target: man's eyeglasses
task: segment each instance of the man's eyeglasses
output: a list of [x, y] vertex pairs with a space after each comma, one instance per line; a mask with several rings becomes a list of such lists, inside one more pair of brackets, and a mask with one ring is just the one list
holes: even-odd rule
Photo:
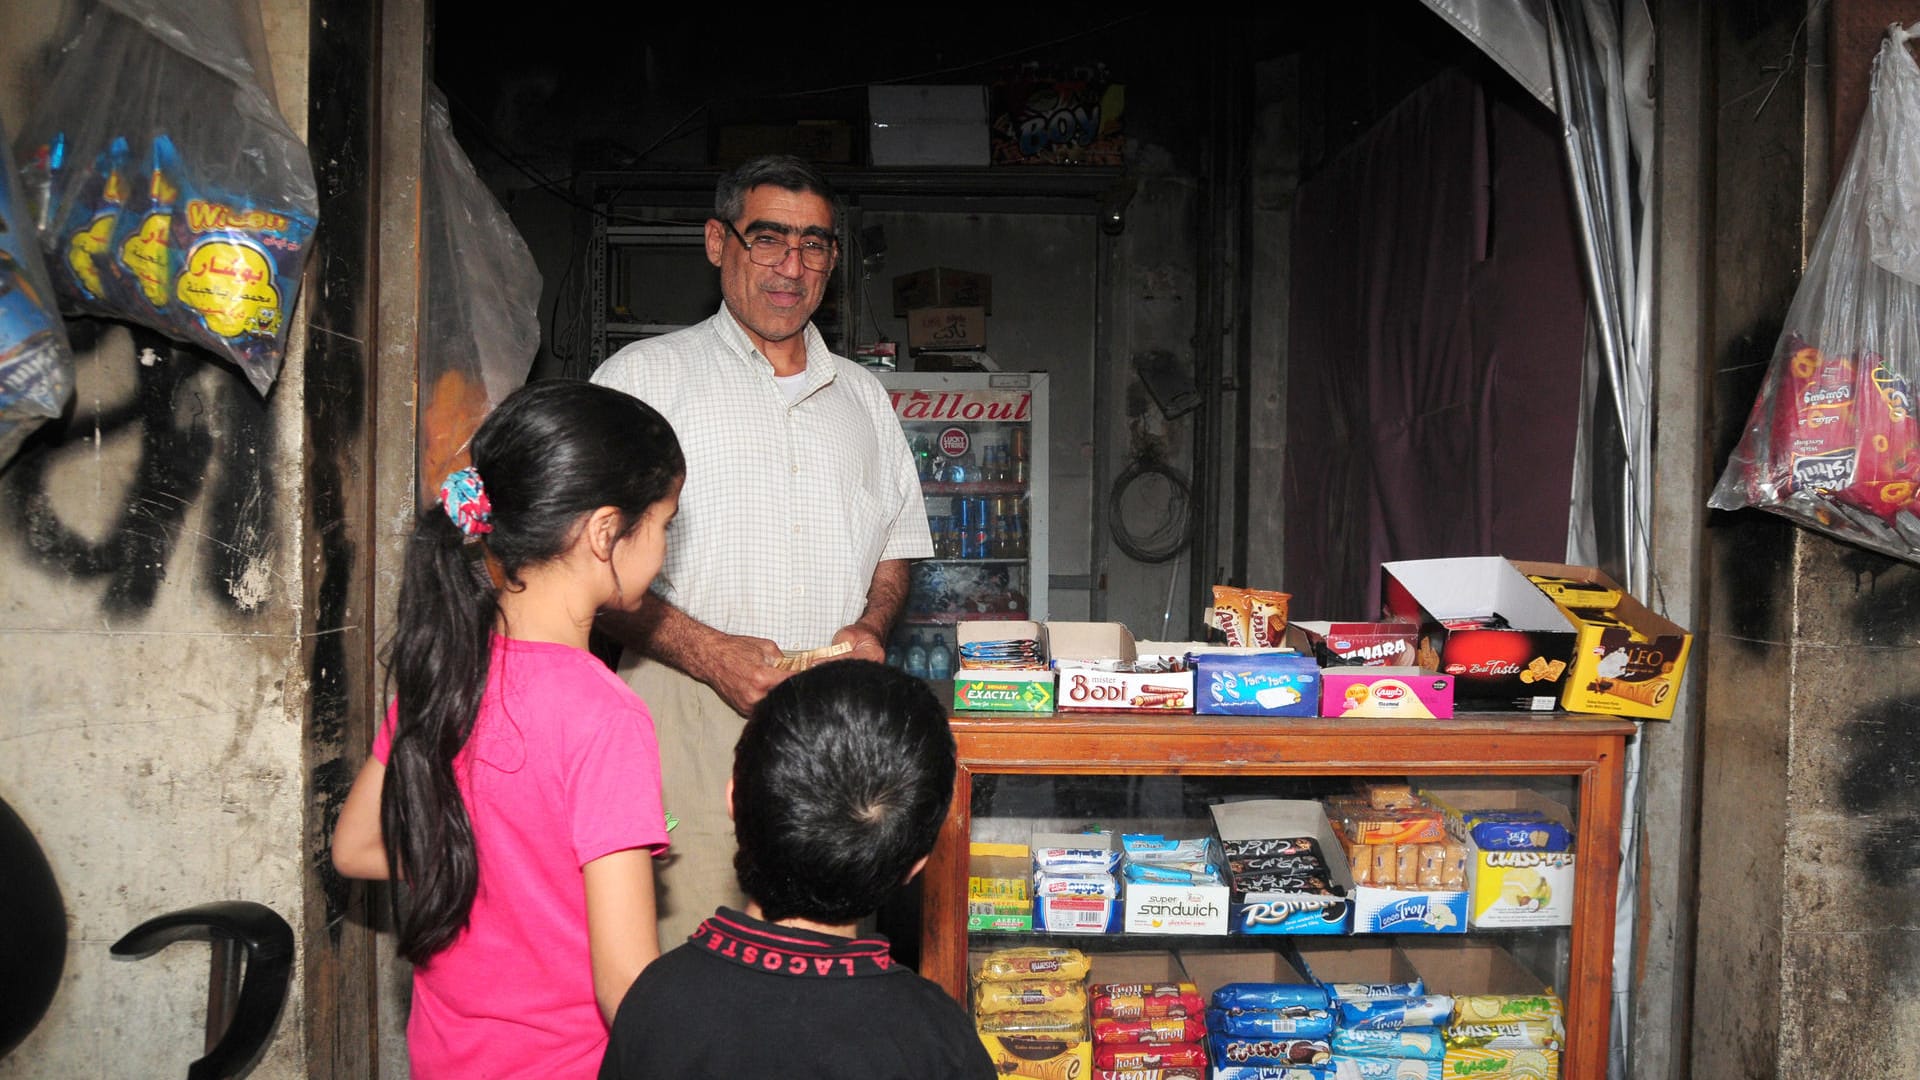
[[798, 251], [802, 263], [808, 270], [825, 271], [832, 265], [836, 243], [829, 238], [807, 237], [798, 245], [789, 245], [784, 237], [771, 233], [757, 233], [751, 237], [744, 236], [731, 222], [723, 222], [731, 235], [738, 239], [746, 249], [750, 260], [757, 265], [775, 267], [784, 264], [790, 251]]

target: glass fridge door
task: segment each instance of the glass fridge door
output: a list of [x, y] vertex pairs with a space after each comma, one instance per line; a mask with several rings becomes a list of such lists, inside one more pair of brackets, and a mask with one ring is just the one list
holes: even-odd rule
[[912, 564], [909, 599], [889, 643], [889, 661], [913, 674], [936, 679], [949, 677], [958, 660], [954, 624], [971, 620], [1044, 620], [1046, 616], [1046, 375], [1030, 373], [931, 373], [882, 375], [915, 456], [935, 551], [933, 557]]

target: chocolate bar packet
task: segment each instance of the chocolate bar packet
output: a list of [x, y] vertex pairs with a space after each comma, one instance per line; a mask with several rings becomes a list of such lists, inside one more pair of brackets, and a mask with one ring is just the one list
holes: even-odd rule
[[1317, 840], [1310, 836], [1302, 837], [1258, 839], [1247, 839], [1221, 842], [1223, 853], [1228, 859], [1261, 856], [1307, 855], [1321, 856]]

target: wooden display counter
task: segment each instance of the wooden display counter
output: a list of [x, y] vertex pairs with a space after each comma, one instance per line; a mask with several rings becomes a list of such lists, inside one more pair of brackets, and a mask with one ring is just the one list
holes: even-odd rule
[[[1071, 713], [1041, 716], [959, 713], [951, 718], [960, 762], [952, 808], [925, 871], [920, 970], [962, 1001], [966, 999], [968, 858], [974, 777], [985, 774], [1248, 776], [1568, 776], [1576, 782], [1576, 886], [1564, 994], [1568, 1037], [1561, 1076], [1570, 1078], [1605, 1077], [1626, 737], [1636, 729], [1630, 721], [1563, 714], [1466, 714], [1450, 720], [1390, 720]], [[1243, 949], [1261, 939], [1237, 935], [1219, 941]], [[1151, 940], [1133, 936], [1128, 948], [1153, 948]]]

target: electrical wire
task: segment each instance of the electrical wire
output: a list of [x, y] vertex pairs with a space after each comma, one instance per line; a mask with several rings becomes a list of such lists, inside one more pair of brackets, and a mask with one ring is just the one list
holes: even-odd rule
[[[1162, 563], [1174, 558], [1192, 543], [1199, 521], [1192, 508], [1190, 483], [1186, 475], [1151, 454], [1137, 454], [1115, 479], [1110, 491], [1108, 509], [1109, 528], [1116, 547], [1135, 561], [1150, 564]], [[1139, 534], [1129, 529], [1122, 506], [1130, 488], [1148, 477], [1158, 477], [1171, 489], [1162, 519], [1150, 532]]]

